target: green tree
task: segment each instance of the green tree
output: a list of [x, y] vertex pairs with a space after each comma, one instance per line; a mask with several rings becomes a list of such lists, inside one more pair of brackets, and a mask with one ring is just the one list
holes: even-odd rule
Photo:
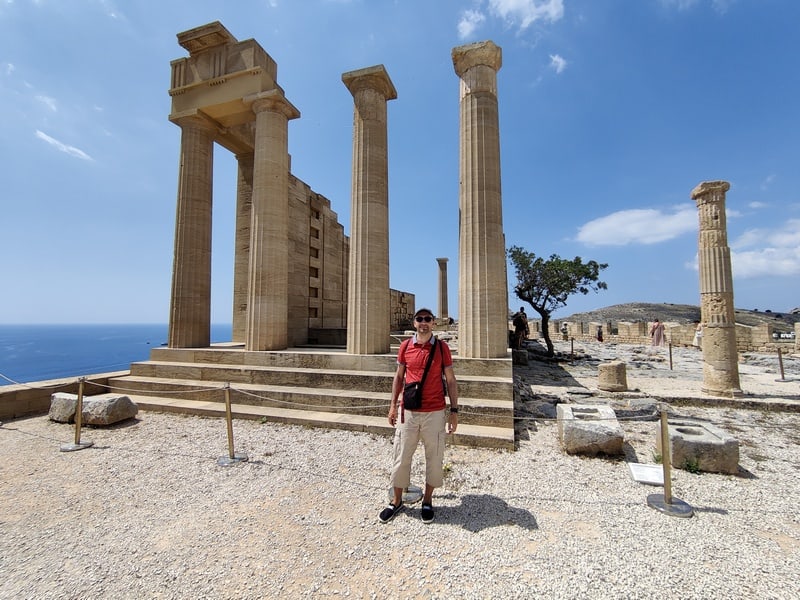
[[548, 356], [554, 356], [554, 347], [549, 335], [549, 327], [550, 315], [557, 309], [566, 305], [567, 298], [574, 293], [587, 294], [591, 291], [607, 290], [607, 284], [599, 280], [600, 272], [609, 266], [592, 260], [584, 264], [580, 257], [576, 257], [572, 260], [563, 259], [554, 253], [546, 260], [518, 246], [513, 246], [506, 251], [515, 269], [517, 280], [514, 290], [517, 297], [531, 306], [541, 317], [542, 334], [545, 340]]

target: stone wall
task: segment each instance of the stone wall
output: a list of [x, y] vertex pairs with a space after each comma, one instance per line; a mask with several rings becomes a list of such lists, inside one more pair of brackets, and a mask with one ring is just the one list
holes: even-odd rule
[[[563, 339], [562, 324], [566, 324], [567, 328], [566, 338], [583, 342], [596, 341], [597, 326], [602, 325], [603, 329], [604, 343], [618, 343], [648, 345], [652, 342], [649, 335], [649, 322], [575, 322], [554, 320], [549, 323], [551, 340]], [[774, 327], [770, 324], [755, 326], [736, 324], [737, 351], [742, 352], [756, 352], [775, 353], [779, 347], [784, 353], [793, 352], [800, 352], [800, 322], [794, 325], [795, 339], [790, 339], [773, 337]], [[665, 334], [667, 342], [675, 346], [691, 346], [694, 337], [695, 323], [684, 324], [665, 322]], [[541, 334], [540, 320], [529, 322], [532, 339], [538, 339]]]

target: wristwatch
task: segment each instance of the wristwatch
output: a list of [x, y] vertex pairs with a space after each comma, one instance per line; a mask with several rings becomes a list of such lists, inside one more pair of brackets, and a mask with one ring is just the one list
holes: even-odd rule
[[456, 413], [457, 414], [459, 410], [458, 407], [455, 407], [451, 406], [449, 410], [451, 414], [452, 413]]

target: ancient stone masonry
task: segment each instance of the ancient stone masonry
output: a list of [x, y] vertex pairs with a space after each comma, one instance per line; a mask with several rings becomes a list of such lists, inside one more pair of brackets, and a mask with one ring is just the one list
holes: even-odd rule
[[447, 262], [449, 260], [446, 258], [436, 258], [439, 267], [438, 288], [438, 318], [441, 323], [447, 324], [449, 319], [448, 300]]
[[725, 194], [730, 188], [729, 182], [721, 181], [710, 181], [701, 183], [691, 191], [691, 197], [696, 201], [699, 217], [698, 255], [701, 304], [701, 320], [704, 324], [703, 339], [704, 380], [703, 391], [710, 394], [730, 396], [741, 394], [738, 369], [732, 273], [730, 251], [727, 241], [727, 233], [725, 209]]
[[237, 41], [218, 21], [178, 34], [178, 43], [189, 51], [189, 57], [172, 61], [170, 120], [182, 129], [170, 321], [169, 342], [170, 348], [207, 347], [210, 342], [211, 256], [211, 223], [214, 144], [234, 153], [238, 166], [235, 250], [233, 288], [232, 341], [245, 344], [248, 350], [280, 349], [306, 343], [310, 328], [340, 330], [346, 326], [347, 280], [349, 242], [328, 200], [291, 175], [288, 151], [288, 121], [299, 116], [299, 111], [288, 101], [277, 81], [277, 64], [254, 40]]
[[389, 352], [390, 302], [389, 283], [388, 160], [387, 101], [397, 97], [397, 93], [384, 67], [380, 65], [342, 74], [342, 80], [353, 96], [354, 104], [351, 222], [351, 246], [349, 276], [347, 351], [352, 354], [379, 354]]
[[505, 243], [503, 231], [500, 167], [499, 123], [497, 91], [497, 73], [502, 63], [501, 50], [491, 40], [453, 48], [452, 55], [455, 71], [460, 79], [460, 163], [459, 206], [460, 214], [459, 237], [459, 355], [468, 358], [492, 358], [505, 357], [507, 353], [507, 289]]

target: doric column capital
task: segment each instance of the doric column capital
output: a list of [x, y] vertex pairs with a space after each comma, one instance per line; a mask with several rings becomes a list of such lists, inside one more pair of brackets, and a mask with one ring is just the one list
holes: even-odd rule
[[461, 77], [472, 68], [478, 66], [487, 66], [498, 72], [502, 65], [502, 49], [490, 41], [483, 41], [452, 48], [452, 58], [456, 74]]
[[342, 81], [354, 97], [358, 92], [366, 90], [376, 90], [387, 100], [397, 99], [397, 92], [383, 64], [343, 73]]
[[449, 259], [447, 258], [437, 258], [436, 260], [440, 266], [446, 266], [447, 263]]
[[706, 197], [711, 196], [710, 200], [719, 199], [720, 194], [724, 195], [730, 188], [730, 184], [725, 181], [718, 180], [716, 181], [710, 181], [702, 182], [693, 189], [691, 193], [691, 198], [700, 204]]
[[286, 117], [288, 121], [300, 117], [300, 111], [289, 102], [280, 90], [275, 89], [250, 95], [243, 98], [243, 102], [250, 105], [253, 112], [257, 114], [265, 111], [279, 113]]

